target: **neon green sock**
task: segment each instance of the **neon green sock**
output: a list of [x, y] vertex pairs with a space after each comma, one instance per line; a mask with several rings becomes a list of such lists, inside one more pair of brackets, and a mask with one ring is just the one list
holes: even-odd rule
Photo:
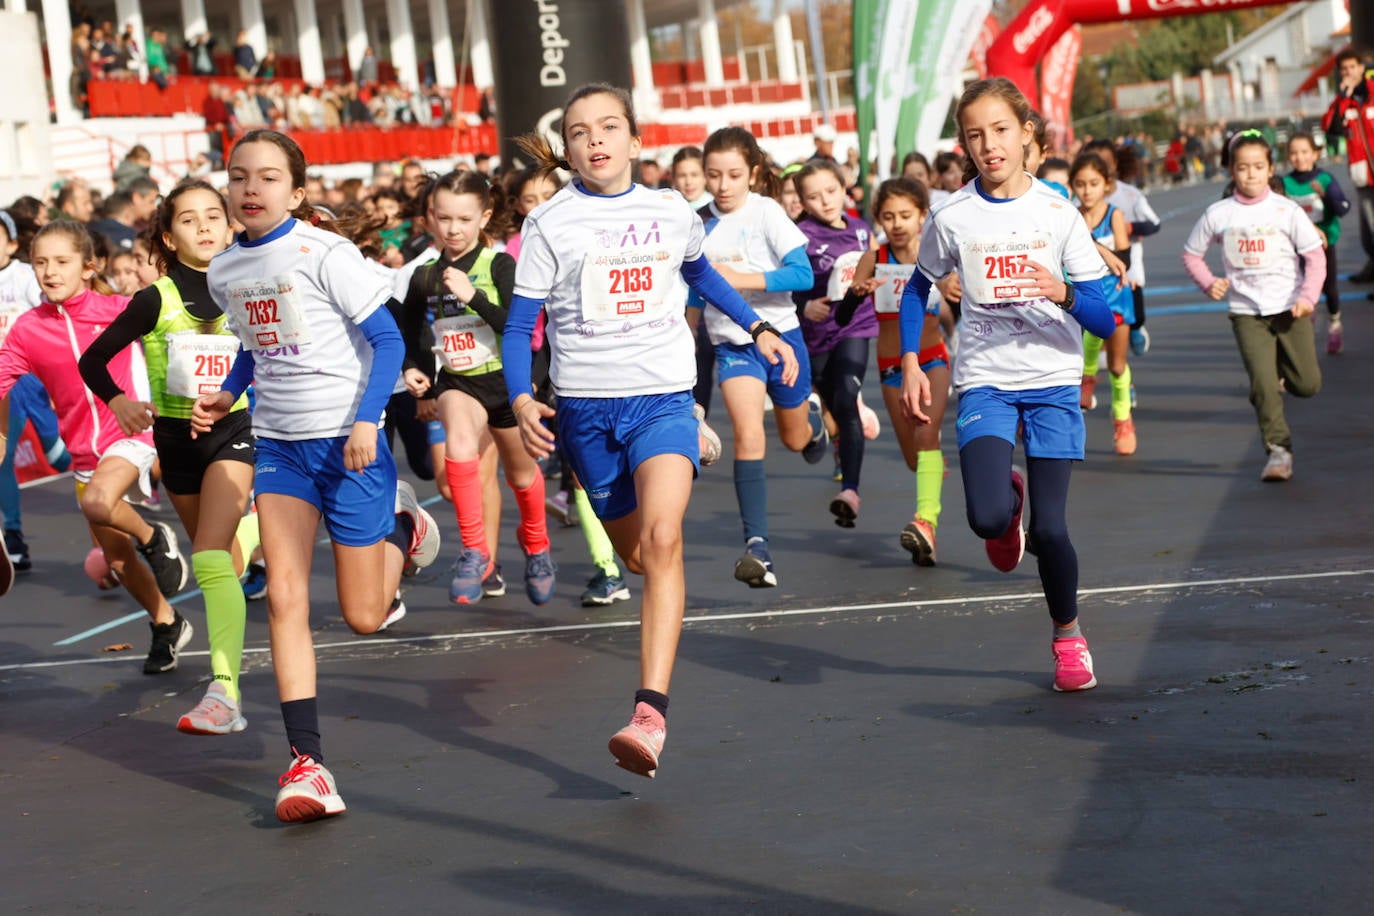
[[1091, 377], [1098, 373], [1100, 353], [1104, 344], [1104, 340], [1084, 330], [1083, 335], [1084, 365], [1084, 375]]
[[261, 541], [258, 515], [255, 511], [242, 517], [236, 531], [235, 538], [241, 553], [245, 570], [251, 559], [252, 554], [260, 545]]
[[230, 552], [222, 550], [208, 550], [193, 553], [191, 559], [194, 572], [205, 601], [212, 674], [214, 679], [223, 683], [229, 695], [236, 703], [239, 699], [239, 676], [243, 650], [246, 614], [245, 596], [234, 571]]
[[1128, 364], [1120, 376], [1111, 375], [1112, 401], [1112, 415], [1114, 420], [1124, 420], [1130, 418], [1131, 414], [1130, 393], [1132, 374]]
[[596, 566], [603, 570], [609, 576], [621, 576], [621, 571], [615, 559], [614, 548], [599, 519], [595, 516], [585, 491], [579, 488], [574, 488], [574, 496], [577, 508], [579, 523], [587, 543], [590, 556]]
[[916, 472], [917, 496], [917, 517], [927, 521], [935, 528], [938, 524], [938, 520], [941, 510], [941, 493], [943, 484], [945, 469], [942, 453], [939, 449], [918, 451], [918, 463]]

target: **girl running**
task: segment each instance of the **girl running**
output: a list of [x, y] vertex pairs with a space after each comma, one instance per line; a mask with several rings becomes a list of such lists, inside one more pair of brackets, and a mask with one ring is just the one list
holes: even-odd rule
[[696, 210], [709, 204], [712, 198], [705, 172], [703, 150], [694, 146], [686, 146], [677, 150], [672, 159], [670, 170], [672, 185]]
[[[1114, 184], [1109, 167], [1093, 152], [1079, 155], [1070, 168], [1070, 183], [1079, 202], [1079, 209], [1095, 242], [1109, 253], [1129, 265], [1131, 255], [1128, 224], [1123, 214], [1107, 200]], [[1138, 445], [1132, 415], [1132, 375], [1128, 360], [1130, 328], [1134, 319], [1134, 305], [1129, 285], [1124, 285], [1110, 294], [1109, 303], [1118, 325], [1106, 341], [1107, 363], [1111, 379], [1114, 450], [1120, 455], [1133, 455]], [[1095, 335], [1085, 334], [1083, 342], [1084, 364], [1080, 396], [1080, 409], [1089, 410], [1096, 406], [1095, 388], [1098, 363], [1104, 341]]]
[[684, 318], [685, 292], [679, 278], [747, 329], [766, 361], [783, 366], [783, 384], [794, 384], [799, 371], [791, 347], [714, 271], [702, 253], [704, 230], [700, 219], [678, 193], [634, 185], [630, 174], [641, 145], [629, 92], [603, 83], [578, 88], [565, 105], [562, 132], [566, 160], [559, 157], [541, 134], [522, 137], [521, 146], [540, 166], [575, 171], [575, 180], [527, 218], [513, 299], [503, 340], [503, 357], [511, 399], [526, 449], [537, 458], [550, 454], [555, 436], [543, 423], [555, 412], [532, 396], [530, 339], [540, 308], [546, 308], [559, 427], [565, 453], [626, 567], [646, 577], [642, 599], [640, 685], [630, 723], [610, 740], [610, 749], [619, 766], [643, 776], [654, 776], [665, 737], [669, 684], [685, 607], [682, 524], [697, 466], [700, 427], [693, 411], [694, 360], [692, 335]]
[[1130, 348], [1135, 355], [1144, 355], [1150, 348], [1150, 338], [1145, 326], [1146, 317], [1143, 239], [1159, 232], [1162, 224], [1145, 195], [1138, 187], [1121, 177], [1123, 166], [1134, 165], [1134, 154], [1127, 149], [1119, 150], [1108, 137], [1090, 141], [1082, 147], [1081, 153], [1093, 153], [1101, 157], [1108, 168], [1114, 183], [1108, 202], [1123, 213], [1130, 229], [1131, 255], [1130, 266], [1125, 278], [1131, 286], [1134, 311], [1134, 317], [1130, 327]]
[[[150, 614], [153, 641], [143, 669], [146, 674], [168, 673], [177, 667], [177, 654], [191, 639], [192, 627], [165, 599], [183, 589], [189, 572], [174, 531], [163, 522], [147, 523], [123, 497], [136, 484], [145, 497], [151, 492], [150, 475], [156, 456], [149, 432], [127, 436], [108, 407], [90, 396], [77, 370], [82, 351], [125, 310], [128, 298], [111, 294], [98, 273], [91, 236], [80, 223], [56, 221], [41, 229], [32, 242], [31, 261], [43, 292], [43, 304], [18, 317], [0, 349], [0, 427], [5, 427], [10, 409], [9, 394], [19, 378], [31, 371], [51, 394], [62, 436], [71, 451], [79, 504], [108, 565], [132, 597]], [[127, 347], [112, 359], [111, 371], [121, 389], [141, 392], [146, 402], [146, 373], [139, 347]], [[135, 546], [146, 562], [146, 566], [135, 559]]]
[[[1081, 327], [1105, 338], [1116, 325], [1106, 300], [1109, 274], [1084, 224], [1068, 201], [1024, 171], [1025, 149], [1033, 140], [1030, 105], [1011, 81], [1001, 78], [973, 82], [964, 92], [955, 110], [960, 140], [977, 175], [932, 214], [920, 243], [918, 266], [904, 292], [901, 306], [903, 405], [918, 422], [931, 422], [932, 384], [920, 367], [920, 340], [931, 282], [952, 270], [959, 271], [964, 303], [953, 383], [959, 393], [957, 431], [969, 526], [984, 540], [991, 564], [1003, 573], [1016, 569], [1027, 547], [1021, 520], [1028, 497], [1041, 581], [1053, 622], [1054, 690], [1084, 690], [1096, 685], [1090, 654], [1078, 622], [1078, 565], [1065, 520], [1071, 466], [1084, 455], [1084, 424], [1078, 401], [1082, 361]], [[1028, 477], [1011, 465], [1019, 426], [1023, 426]]]
[[[500, 342], [515, 279], [515, 261], [510, 255], [491, 251], [485, 231], [493, 215], [490, 184], [484, 176], [471, 171], [453, 171], [440, 178], [429, 193], [427, 218], [441, 247], [441, 255], [415, 272], [403, 305], [402, 334], [408, 348], [405, 373], [408, 390], [418, 398], [437, 399], [439, 417], [446, 431], [445, 475], [449, 484], [462, 541], [449, 590], [450, 599], [457, 604], [477, 604], [483, 596], [483, 582], [495, 570], [484, 518], [480, 458], [494, 446], [520, 510], [521, 522], [516, 536], [526, 555], [525, 588], [532, 603], [544, 605], [552, 598], [556, 574], [546, 528], [544, 476], [522, 446], [501, 371]], [[434, 315], [432, 331], [425, 327], [429, 311]], [[434, 354], [439, 354], [442, 364], [436, 373]]]
[[1350, 203], [1334, 176], [1318, 165], [1319, 153], [1311, 135], [1301, 131], [1290, 138], [1288, 146], [1288, 160], [1294, 171], [1283, 177], [1285, 194], [1302, 208], [1315, 225], [1323, 240], [1326, 269], [1325, 280], [1322, 291], [1325, 298], [1329, 319], [1326, 349], [1329, 354], [1339, 354], [1343, 348], [1343, 329], [1339, 299], [1339, 286], [1337, 270], [1337, 245], [1341, 233], [1340, 218], [1350, 210]]
[[[814, 284], [807, 290], [793, 293], [792, 298], [801, 315], [801, 326], [810, 358], [811, 375], [818, 394], [837, 425], [837, 443], [842, 489], [829, 505], [837, 526], [853, 529], [860, 510], [859, 484], [866, 437], [859, 399], [869, 360], [869, 341], [879, 334], [871, 297], [865, 298], [844, 327], [837, 324], [831, 310], [839, 304], [862, 254], [871, 247], [872, 234], [866, 223], [845, 213], [846, 197], [843, 177], [836, 165], [812, 160], [795, 175], [805, 213], [797, 224], [806, 237]], [[869, 431], [877, 435], [875, 417]]]
[[314, 224], [319, 219], [305, 201], [306, 162], [297, 144], [285, 135], [266, 129], [250, 131], [235, 144], [228, 163], [230, 216], [245, 228], [234, 245], [214, 258], [208, 274], [208, 288], [242, 346], [222, 390], [198, 398], [191, 415], [194, 436], [217, 432], [250, 381], [257, 391], [252, 425], [256, 438], [255, 488], [264, 557], [270, 572], [268, 595], [272, 656], [292, 763], [280, 780], [275, 812], [282, 821], [308, 821], [345, 812], [333, 775], [324, 767], [316, 698], [315, 658], [310, 627], [309, 580], [316, 532], [322, 517], [333, 545], [338, 600], [344, 621], [357, 633], [373, 633], [383, 624], [403, 573], [432, 562], [438, 550], [438, 527], [418, 505], [408, 484], [398, 483], [392, 455], [378, 436], [378, 424], [403, 361], [404, 347], [389, 307], [390, 289], [349, 241]]
[[[1283, 394], [1308, 398], [1320, 391], [1321, 375], [1315, 352], [1312, 311], [1326, 277], [1321, 235], [1298, 204], [1273, 191], [1273, 150], [1258, 130], [1244, 130], [1229, 140], [1227, 162], [1232, 180], [1223, 199], [1211, 205], [1194, 226], [1182, 251], [1185, 268], [1200, 288], [1215, 300], [1228, 299], [1232, 329], [1250, 380], [1250, 401], [1256, 413], [1267, 458], [1260, 479], [1275, 482], [1289, 480], [1293, 472], [1292, 438], [1284, 415]], [[1214, 277], [1202, 256], [1212, 244], [1222, 245], [1225, 278]]]
[[[160, 206], [151, 233], [164, 276], [134, 295], [125, 311], [89, 346], [78, 364], [86, 386], [109, 406], [125, 435], [135, 436], [151, 428], [161, 467], [163, 485], [192, 542], [191, 564], [205, 601], [213, 680], [199, 704], [178, 720], [177, 729], [188, 734], [220, 735], [243, 730], [247, 724], [240, 711], [239, 675], [245, 631], [245, 595], [237, 579], [256, 545], [257, 515], [244, 516], [253, 484], [253, 441], [246, 399], [241, 396], [213, 434], [192, 440], [190, 415], [197, 396], [219, 388], [238, 350], [238, 340], [226, 330], [224, 316], [209, 294], [205, 275], [212, 257], [227, 247], [231, 238], [226, 203], [218, 191], [202, 180], [187, 180], [171, 191]], [[141, 339], [152, 397], [145, 401], [136, 390], [121, 388], [108, 369], [116, 356]], [[235, 537], [241, 527], [244, 544]]]
[[950, 357], [940, 327], [940, 294], [928, 296], [920, 329], [918, 361], [931, 386], [930, 422], [918, 422], [902, 409], [902, 351], [898, 308], [916, 260], [928, 208], [926, 187], [908, 177], [883, 181], [875, 197], [875, 218], [888, 239], [887, 243], [863, 255], [855, 272], [854, 283], [837, 310], [836, 319], [841, 326], [847, 325], [857, 305], [871, 294], [878, 322], [877, 363], [881, 376], [883, 397], [906, 463], [916, 475], [916, 509], [913, 519], [901, 531], [900, 542], [918, 566], [936, 565], [936, 531], [941, 510], [941, 497], [945, 468], [941, 447], [941, 427], [949, 395]]
[[[807, 239], [775, 200], [778, 183], [754, 137], [741, 127], [726, 127], [711, 134], [704, 147], [706, 183], [714, 201], [701, 210], [706, 234], [704, 253], [717, 272], [746, 299], [761, 318], [772, 323], [799, 358], [801, 369], [794, 383], [782, 382], [782, 367], [762, 358], [746, 330], [714, 306], [705, 310], [705, 322], [714, 350], [722, 397], [734, 428], [734, 484], [743, 526], [745, 552], [735, 563], [734, 578], [755, 588], [776, 586], [777, 581], [768, 545], [765, 409], [765, 397], [772, 399], [779, 436], [784, 446], [814, 463], [824, 457], [828, 440], [819, 408], [808, 400], [811, 390], [810, 371], [801, 356], [807, 351], [789, 292], [809, 289], [814, 281], [806, 251]], [[700, 306], [688, 309], [689, 322], [696, 325], [703, 315]]]

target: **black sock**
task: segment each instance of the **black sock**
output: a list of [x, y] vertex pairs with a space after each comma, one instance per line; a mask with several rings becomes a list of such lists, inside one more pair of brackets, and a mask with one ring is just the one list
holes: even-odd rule
[[395, 517], [395, 525], [392, 533], [384, 539], [395, 544], [401, 552], [403, 557], [408, 556], [414, 531], [414, 519], [407, 513], [398, 513]]
[[323, 763], [322, 751], [316, 697], [284, 702], [280, 704], [287, 737], [294, 756], [309, 756], [318, 763]]
[[669, 700], [667, 695], [653, 690], [639, 689], [635, 695], [635, 704], [644, 703], [648, 704], [666, 719]]

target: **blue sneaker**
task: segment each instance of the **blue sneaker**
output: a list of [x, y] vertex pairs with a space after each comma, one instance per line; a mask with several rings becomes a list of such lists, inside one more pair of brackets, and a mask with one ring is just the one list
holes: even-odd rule
[[525, 585], [528, 597], [536, 605], [546, 605], [552, 598], [555, 585], [556, 564], [552, 560], [548, 549], [544, 551], [528, 555], [525, 571]]
[[819, 397], [813, 393], [808, 399], [809, 407], [809, 419], [813, 429], [820, 429], [801, 451], [802, 456], [808, 464], [820, 463], [831, 440], [824, 424], [822, 408]]
[[746, 583], [752, 588], [776, 587], [777, 582], [770, 554], [767, 548], [767, 541], [761, 537], [754, 537], [748, 541], [745, 552], [736, 562], [734, 576], [737, 580]]
[[1143, 327], [1130, 329], [1129, 342], [1131, 351], [1136, 355], [1143, 355], [1149, 351], [1150, 347], [1150, 336], [1147, 330]]
[[624, 579], [618, 575], [610, 575], [600, 568], [589, 582], [587, 589], [581, 594], [581, 603], [582, 607], [608, 606], [617, 601], [627, 601], [632, 597]]
[[460, 553], [455, 565], [449, 591], [451, 601], [457, 604], [477, 604], [483, 596], [482, 584], [490, 564], [489, 557], [478, 549], [465, 547]]
[[246, 600], [259, 600], [265, 597], [267, 592], [267, 571], [265, 565], [259, 562], [254, 562], [249, 564], [242, 586]]

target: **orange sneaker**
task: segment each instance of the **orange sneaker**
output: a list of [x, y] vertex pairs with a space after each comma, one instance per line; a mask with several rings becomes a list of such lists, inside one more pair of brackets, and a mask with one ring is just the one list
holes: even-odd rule
[[1137, 438], [1132, 418], [1114, 421], [1114, 447], [1117, 454], [1125, 456], [1134, 454], [1137, 447]]
[[935, 531], [931, 523], [923, 519], [917, 518], [905, 526], [901, 533], [901, 546], [911, 553], [913, 564], [924, 567], [932, 567], [936, 565]]

